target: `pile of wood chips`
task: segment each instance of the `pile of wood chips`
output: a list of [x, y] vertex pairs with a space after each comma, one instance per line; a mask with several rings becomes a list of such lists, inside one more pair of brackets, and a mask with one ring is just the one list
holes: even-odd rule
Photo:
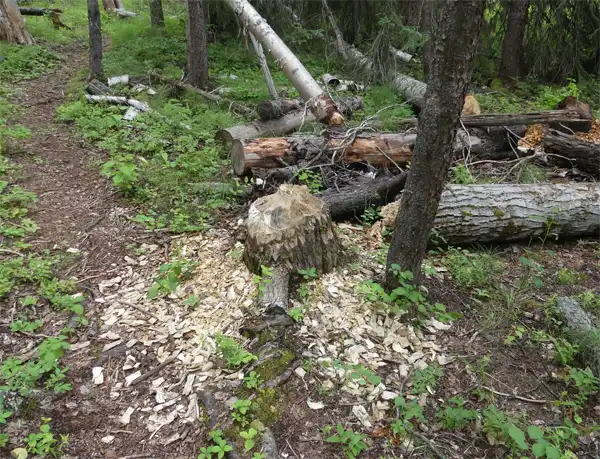
[[588, 132], [579, 132], [574, 135], [579, 138], [593, 143], [600, 144], [600, 119], [594, 119], [591, 130]]
[[[540, 124], [536, 124], [528, 127], [526, 132], [522, 139], [519, 140], [518, 146], [524, 149], [533, 149], [539, 145], [540, 145], [544, 136], [544, 125]], [[600, 145], [600, 119], [594, 119], [590, 132], [577, 132], [574, 134], [577, 138]]]

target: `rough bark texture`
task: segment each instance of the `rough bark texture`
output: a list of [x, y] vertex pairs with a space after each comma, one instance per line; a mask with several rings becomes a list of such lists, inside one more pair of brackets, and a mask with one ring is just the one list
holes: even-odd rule
[[12, 0], [0, 0], [0, 40], [6, 41], [10, 43], [26, 45], [33, 44], [33, 40], [26, 27], [16, 2]]
[[320, 121], [330, 125], [343, 125], [344, 119], [332, 100], [321, 88], [299, 60], [247, 0], [224, 0], [230, 6], [240, 21], [273, 56], [285, 74], [299, 92], [303, 100], [308, 103], [316, 118]]
[[418, 134], [410, 173], [402, 199], [402, 204], [388, 255], [386, 283], [390, 288], [398, 284], [390, 266], [396, 264], [400, 265], [401, 270], [408, 270], [419, 276], [420, 268], [443, 188], [445, 178], [453, 157], [453, 145], [456, 133], [456, 128], [464, 102], [468, 82], [471, 76], [473, 57], [483, 15], [484, 3], [479, 0], [444, 0], [433, 30], [432, 43], [433, 53], [424, 107], [418, 121]]
[[90, 69], [91, 76], [95, 77], [103, 75], [103, 66], [102, 61], [103, 53], [102, 44], [101, 21], [98, 0], [88, 0], [88, 23], [90, 47], [89, 53]]
[[[449, 185], [443, 192], [435, 220], [434, 228], [449, 244], [480, 243], [499, 243], [528, 240], [546, 237], [553, 239], [598, 236], [600, 229], [600, 184], [542, 184], [508, 185], [495, 184], [481, 185]], [[393, 203], [397, 210], [400, 203]]]
[[465, 115], [461, 117], [462, 124], [466, 127], [510, 126], [521, 125], [567, 123], [571, 126], [573, 130], [584, 131], [589, 131], [590, 127], [591, 115], [587, 115], [583, 112], [571, 109], [558, 110], [524, 113], [522, 114], [495, 114], [473, 115]]
[[566, 328], [567, 334], [572, 342], [580, 347], [579, 357], [583, 360], [584, 366], [589, 366], [596, 377], [600, 377], [600, 333], [594, 324], [595, 320], [592, 316], [583, 310], [578, 301], [568, 297], [559, 297], [557, 300], [556, 309], [559, 316]]
[[328, 139], [318, 136], [309, 136], [281, 138], [235, 139], [232, 148], [232, 160], [235, 173], [241, 176], [247, 170], [254, 167], [265, 168], [273, 168], [291, 165], [302, 159], [313, 157], [324, 151], [345, 163], [366, 162], [375, 166], [382, 166], [405, 165], [412, 157], [412, 145], [415, 141], [416, 135], [390, 134], [383, 133], [369, 136], [357, 136], [352, 143], [347, 143], [345, 138], [334, 138]]
[[95, 95], [106, 95], [110, 93], [111, 89], [106, 85], [97, 79], [93, 79], [86, 85], [85, 89], [88, 94]]
[[282, 116], [293, 111], [299, 110], [302, 106], [302, 102], [296, 99], [273, 99], [275, 100], [262, 101], [257, 106], [257, 110], [260, 120], [265, 121], [271, 120]]
[[521, 76], [522, 64], [522, 49], [523, 39], [527, 22], [530, 0], [507, 0], [506, 4], [508, 8], [508, 12], [507, 27], [503, 41], [501, 59], [499, 70], [499, 78], [506, 79], [517, 78]]
[[[267, 121], [256, 120], [248, 123], [220, 130], [216, 133], [215, 138], [219, 140], [229, 142], [235, 139], [249, 139], [262, 137], [286, 135], [297, 130], [303, 125], [316, 121], [315, 116], [308, 110], [300, 109], [277, 118]], [[338, 105], [341, 111], [345, 114], [362, 108], [362, 99], [358, 97], [352, 96], [338, 100]]]
[[321, 194], [320, 198], [325, 202], [329, 209], [332, 219], [337, 220], [342, 220], [359, 216], [363, 214], [365, 209], [370, 206], [383, 206], [393, 201], [401, 190], [404, 188], [408, 174], [404, 173], [395, 176], [387, 175], [382, 175], [373, 179], [365, 177], [360, 179], [355, 183], [339, 189], [341, 190], [330, 189]]
[[104, 10], [107, 12], [112, 12], [118, 8], [116, 5], [116, 4], [115, 0], [102, 0]]
[[194, 87], [201, 88], [205, 87], [208, 77], [208, 54], [206, 24], [203, 5], [203, 0], [186, 0], [187, 14], [187, 24], [186, 28], [187, 48], [186, 78], [188, 83]]
[[550, 129], [544, 136], [542, 143], [545, 151], [553, 152], [566, 158], [559, 158], [555, 156], [548, 157], [551, 162], [569, 166], [574, 166], [597, 177], [600, 176], [600, 144], [591, 143], [573, 136], [554, 130]]
[[152, 27], [161, 28], [165, 26], [164, 19], [164, 15], [162, 3], [162, 0], [151, 0], [150, 4], [151, 22]]
[[252, 272], [261, 273], [261, 266], [266, 266], [273, 269], [272, 282], [266, 285], [262, 295], [261, 304], [269, 308], [278, 307], [286, 309], [288, 302], [289, 274], [300, 269], [316, 268], [319, 273], [327, 273], [336, 266], [341, 249], [338, 241], [332, 229], [331, 217], [324, 202], [312, 195], [306, 186], [282, 185], [276, 193], [259, 199], [250, 206], [247, 222], [247, 237], [244, 255], [244, 261]]

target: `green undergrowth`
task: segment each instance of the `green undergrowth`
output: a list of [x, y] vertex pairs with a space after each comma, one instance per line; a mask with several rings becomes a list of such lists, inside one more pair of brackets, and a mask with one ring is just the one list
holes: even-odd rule
[[25, 46], [8, 44], [0, 41], [0, 54], [4, 59], [0, 64], [0, 82], [13, 83], [22, 80], [35, 79], [48, 72], [54, 68], [58, 61], [58, 56], [43, 46], [37, 45], [31, 45]]
[[[20, 125], [8, 124], [8, 118], [16, 112], [5, 100], [0, 99], [0, 113], [5, 117], [0, 119], [0, 305], [11, 318], [9, 339], [17, 344], [5, 350], [0, 367], [0, 424], [4, 424], [27, 414], [30, 406], [35, 405], [34, 396], [41, 391], [61, 393], [72, 389], [67, 377], [68, 369], [61, 363], [63, 355], [70, 349], [69, 338], [74, 330], [67, 325], [73, 317], [75, 325], [86, 324], [83, 304], [85, 299], [73, 281], [61, 280], [58, 275], [61, 264], [66, 261], [65, 254], [59, 252], [35, 251], [27, 241], [34, 236], [38, 228], [29, 215], [30, 208], [38, 201], [36, 195], [22, 188], [18, 182], [20, 175], [18, 166], [7, 157], [9, 144], [27, 137], [30, 133]], [[8, 445], [14, 446], [25, 445], [14, 450], [19, 454], [25, 452], [42, 456], [52, 456], [64, 446], [66, 439], [56, 440], [45, 420], [37, 433], [32, 433], [25, 439], [12, 438], [0, 428], [0, 451]], [[31, 337], [35, 337], [37, 343], [27, 353], [25, 346], [31, 343]], [[62, 319], [64, 326], [57, 328]]]

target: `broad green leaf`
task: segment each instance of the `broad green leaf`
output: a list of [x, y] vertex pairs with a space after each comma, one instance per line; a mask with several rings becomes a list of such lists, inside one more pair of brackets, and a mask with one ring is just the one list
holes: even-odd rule
[[532, 425], [528, 427], [528, 433], [530, 438], [536, 440], [542, 439], [543, 437], [543, 431], [540, 427]]
[[517, 427], [513, 425], [509, 428], [509, 434], [512, 439], [513, 439], [518, 447], [523, 450], [528, 448], [528, 446], [525, 439], [525, 435], [523, 431]]

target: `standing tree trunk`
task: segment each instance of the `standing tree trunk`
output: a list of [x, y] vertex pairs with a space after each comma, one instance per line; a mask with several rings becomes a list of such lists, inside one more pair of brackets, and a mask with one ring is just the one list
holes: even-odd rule
[[163, 11], [162, 0], [151, 0], [150, 6], [151, 20], [151, 26], [157, 28], [164, 28], [164, 15]]
[[453, 146], [456, 134], [456, 129], [464, 102], [468, 82], [472, 72], [472, 65], [477, 39], [482, 22], [484, 3], [480, 0], [441, 0], [438, 8], [434, 8], [435, 16], [432, 38], [432, 57], [424, 107], [418, 119], [418, 134], [413, 154], [413, 161], [406, 188], [403, 194], [391, 245], [388, 254], [386, 272], [386, 285], [394, 289], [398, 282], [392, 271], [392, 265], [399, 265], [402, 271], [412, 271], [417, 281], [420, 274], [420, 268], [434, 221], [447, 173], [453, 157]]
[[90, 49], [89, 53], [91, 78], [94, 78], [103, 74], [102, 56], [103, 56], [102, 44], [101, 21], [98, 0], [88, 0], [88, 23], [89, 31]]
[[25, 25], [17, 4], [15, 0], [0, 0], [0, 39], [14, 44], [20, 44], [24, 45], [29, 44], [33, 44], [33, 40], [28, 31]]
[[198, 88], [204, 88], [208, 79], [208, 55], [206, 25], [204, 13], [203, 0], [186, 0], [187, 12], [187, 58], [186, 77], [189, 84]]
[[433, 41], [432, 32], [434, 10], [437, 10], [438, 4], [431, 0], [424, 0], [422, 5], [419, 30], [428, 35], [428, 39], [424, 44], [422, 49], [423, 55], [422, 59], [424, 75], [426, 82], [428, 77], [432, 58], [432, 39]]
[[510, 0], [507, 2], [508, 14], [507, 27], [503, 42], [500, 66], [499, 69], [499, 77], [504, 80], [512, 78], [517, 78], [521, 75], [522, 65], [522, 44], [527, 22], [530, 0]]

